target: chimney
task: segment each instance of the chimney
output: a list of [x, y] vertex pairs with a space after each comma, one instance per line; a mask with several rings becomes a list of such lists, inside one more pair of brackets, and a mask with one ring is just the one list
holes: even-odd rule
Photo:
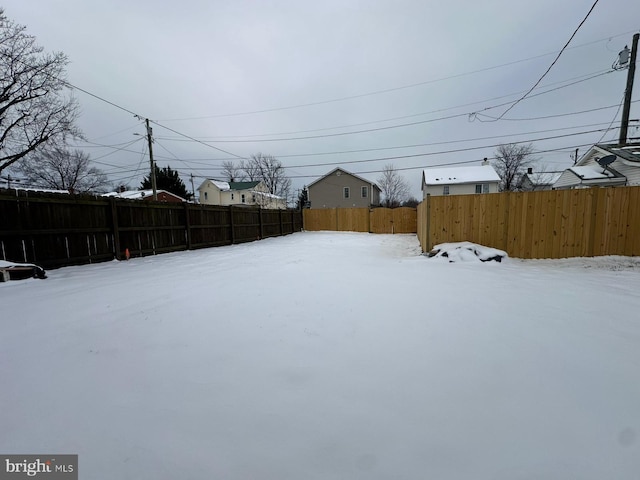
[[483, 166], [489, 165], [489, 162], [487, 157], [486, 156], [483, 160], [482, 165]]
[[533, 171], [532, 167], [528, 167], [527, 169], [527, 173], [530, 174], [534, 173], [533, 172]]

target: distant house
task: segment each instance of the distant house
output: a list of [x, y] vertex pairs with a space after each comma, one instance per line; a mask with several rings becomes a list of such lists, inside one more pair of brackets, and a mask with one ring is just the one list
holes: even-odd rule
[[555, 183], [559, 178], [563, 172], [534, 172], [532, 168], [528, 168], [527, 173], [523, 175], [520, 186], [521, 190], [526, 191], [531, 191], [552, 190]]
[[[622, 145], [614, 144], [596, 144], [573, 166], [563, 172], [553, 186], [554, 189], [563, 189], [584, 188], [602, 186], [628, 186], [640, 185], [640, 143]], [[606, 162], [601, 160], [607, 156]]]
[[422, 181], [422, 185], [423, 199], [428, 195], [436, 196], [447, 195], [484, 194], [485, 193], [497, 193], [499, 189], [500, 177], [491, 165], [487, 164], [479, 166], [453, 167], [441, 168], [428, 168], [423, 170]]
[[242, 182], [228, 182], [211, 179], [206, 179], [198, 188], [200, 203], [210, 205], [226, 205], [253, 206], [269, 209], [286, 209], [286, 199], [270, 193], [262, 181]]
[[380, 205], [380, 198], [381, 190], [376, 184], [357, 175], [351, 173], [341, 168], [336, 168], [320, 178], [319, 178], [307, 186], [308, 195], [308, 199], [310, 203], [310, 208], [314, 209], [348, 207], [368, 207]]
[[[153, 201], [153, 190], [128, 190], [130, 191], [112, 192], [102, 195], [106, 197], [115, 197], [125, 199], [134, 200]], [[157, 197], [157, 201], [162, 202], [179, 203], [186, 202], [187, 200], [170, 192], [163, 190], [156, 190]]]

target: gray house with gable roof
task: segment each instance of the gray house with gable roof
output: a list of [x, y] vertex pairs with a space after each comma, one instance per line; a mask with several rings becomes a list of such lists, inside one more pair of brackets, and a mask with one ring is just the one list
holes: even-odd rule
[[365, 207], [379, 206], [380, 202], [380, 196], [381, 190], [376, 184], [357, 175], [340, 168], [335, 169], [311, 183], [307, 187], [309, 203], [311, 209], [332, 208]]

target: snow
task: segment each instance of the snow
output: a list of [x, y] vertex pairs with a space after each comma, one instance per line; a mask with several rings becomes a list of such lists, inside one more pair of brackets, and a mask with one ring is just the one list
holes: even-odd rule
[[443, 258], [450, 262], [473, 261], [480, 261], [484, 262], [492, 260], [503, 261], [501, 260], [509, 255], [504, 251], [484, 246], [470, 242], [456, 242], [454, 243], [446, 243], [435, 245], [429, 254], [430, 258]]
[[[138, 200], [147, 197], [153, 196], [153, 189], [148, 189], [146, 190], [130, 190], [119, 192], [112, 192], [102, 195], [108, 197], [117, 197], [125, 199], [134, 200]], [[156, 193], [164, 192], [164, 190], [157, 190]]]
[[4, 453], [78, 453], [82, 478], [190, 478], [299, 480], [332, 479], [582, 479], [638, 479], [640, 461], [640, 260], [626, 257], [583, 259], [450, 263], [422, 256], [415, 235], [376, 235], [352, 233], [306, 232], [254, 243], [52, 270], [48, 280], [0, 283], [0, 451]]
[[459, 184], [477, 182], [489, 182], [500, 181], [500, 178], [491, 165], [483, 165], [481, 166], [453, 167], [443, 168], [428, 168], [423, 170], [424, 179], [424, 183], [428, 185], [451, 184]]
[[228, 191], [232, 188], [230, 188], [230, 184], [227, 182], [209, 179], [210, 182], [216, 186], [219, 190], [224, 191]]
[[601, 166], [599, 169], [589, 166], [574, 166], [569, 168], [569, 170], [576, 174], [579, 177], [584, 180], [591, 180], [611, 178], [616, 177], [613, 173], [607, 170], [603, 170]]

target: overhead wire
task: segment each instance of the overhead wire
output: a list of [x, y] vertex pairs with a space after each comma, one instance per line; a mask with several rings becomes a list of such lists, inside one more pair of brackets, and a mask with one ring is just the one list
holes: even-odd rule
[[540, 83], [551, 70], [560, 58], [563, 53], [567, 48], [579, 30], [586, 21], [592, 12], [595, 8], [599, 1], [600, 0], [595, 0], [591, 7], [583, 19], [576, 28], [568, 40], [557, 55], [551, 64], [538, 80], [535, 83], [524, 95], [517, 100], [498, 117], [498, 121], [502, 118], [512, 109], [519, 103], [527, 97]]
[[[373, 158], [353, 160], [346, 160], [330, 162], [323, 162], [311, 164], [289, 165], [283, 165], [284, 169], [291, 168], [307, 168], [338, 165], [368, 163], [384, 161], [404, 159], [466, 152], [499, 147], [502, 143], [493, 144], [452, 149], [428, 152], [423, 152], [412, 154], [389, 156]], [[553, 140], [594, 133], [601, 132], [606, 129], [601, 129], [603, 128], [565, 134], [519, 140], [508, 142], [514, 144], [523, 144]]]
[[[256, 134], [234, 135], [219, 135], [215, 137], [203, 138], [198, 139], [205, 141], [222, 141], [226, 139], [260, 137], [287, 135], [333, 130], [355, 127], [411, 118], [457, 109], [510, 97], [524, 93], [520, 91], [491, 98], [448, 107], [412, 114], [370, 121], [344, 125], [294, 131]], [[546, 85], [546, 87], [581, 80], [587, 81], [607, 73], [612, 73], [610, 69], [590, 73], [551, 83]], [[565, 86], [573, 85], [576, 83], [570, 83]]]
[[622, 97], [615, 114], [614, 115], [608, 127], [597, 142], [598, 144], [602, 142], [604, 138], [611, 129], [611, 128], [617, 117], [624, 102], [625, 97], [625, 93], [623, 93]]
[[[524, 135], [529, 135], [582, 128], [589, 128], [597, 126], [605, 125], [605, 123], [594, 123], [596, 124], [577, 125], [566, 127], [558, 127], [550, 129], [505, 134], [464, 139], [455, 139], [443, 141], [414, 144], [396, 145], [384, 147], [335, 151], [306, 153], [299, 153], [275, 155], [278, 158], [290, 158], [316, 156], [336, 155], [379, 151], [421, 147], [461, 143], [510, 137], [516, 137]], [[231, 160], [229, 157], [225, 159], [188, 159], [191, 163], [208, 164], [212, 161]]]
[[[393, 129], [402, 128], [458, 118], [472, 115], [477, 116], [481, 112], [491, 110], [512, 103], [510, 102], [506, 102], [487, 107], [475, 112], [468, 112], [412, 122], [386, 126], [347, 132], [341, 132], [326, 134], [294, 137], [267, 139], [245, 140], [218, 140], [211, 143], [250, 143], [269, 142], [292, 141], [326, 138], [375, 132]], [[528, 98], [534, 98], [558, 90], [611, 73], [614, 70], [608, 70], [587, 78], [558, 87], [546, 90], [529, 96]], [[191, 140], [204, 145], [210, 145], [207, 141], [196, 139], [192, 137], [187, 137]], [[164, 137], [163, 140], [177, 141], [181, 140]], [[185, 135], [180, 136], [186, 137]]]
[[[557, 52], [548, 52], [550, 53], [541, 54], [526, 58], [467, 72], [452, 75], [444, 77], [406, 85], [348, 96], [325, 100], [294, 105], [262, 109], [250, 111], [219, 114], [177, 118], [162, 119], [161, 121], [179, 121], [200, 120], [257, 114], [302, 108], [338, 102], [370, 96], [382, 94], [439, 82], [475, 74], [516, 64], [552, 55]], [[573, 49], [598, 43], [632, 33], [633, 31], [623, 33], [570, 47], [568, 49]]]

